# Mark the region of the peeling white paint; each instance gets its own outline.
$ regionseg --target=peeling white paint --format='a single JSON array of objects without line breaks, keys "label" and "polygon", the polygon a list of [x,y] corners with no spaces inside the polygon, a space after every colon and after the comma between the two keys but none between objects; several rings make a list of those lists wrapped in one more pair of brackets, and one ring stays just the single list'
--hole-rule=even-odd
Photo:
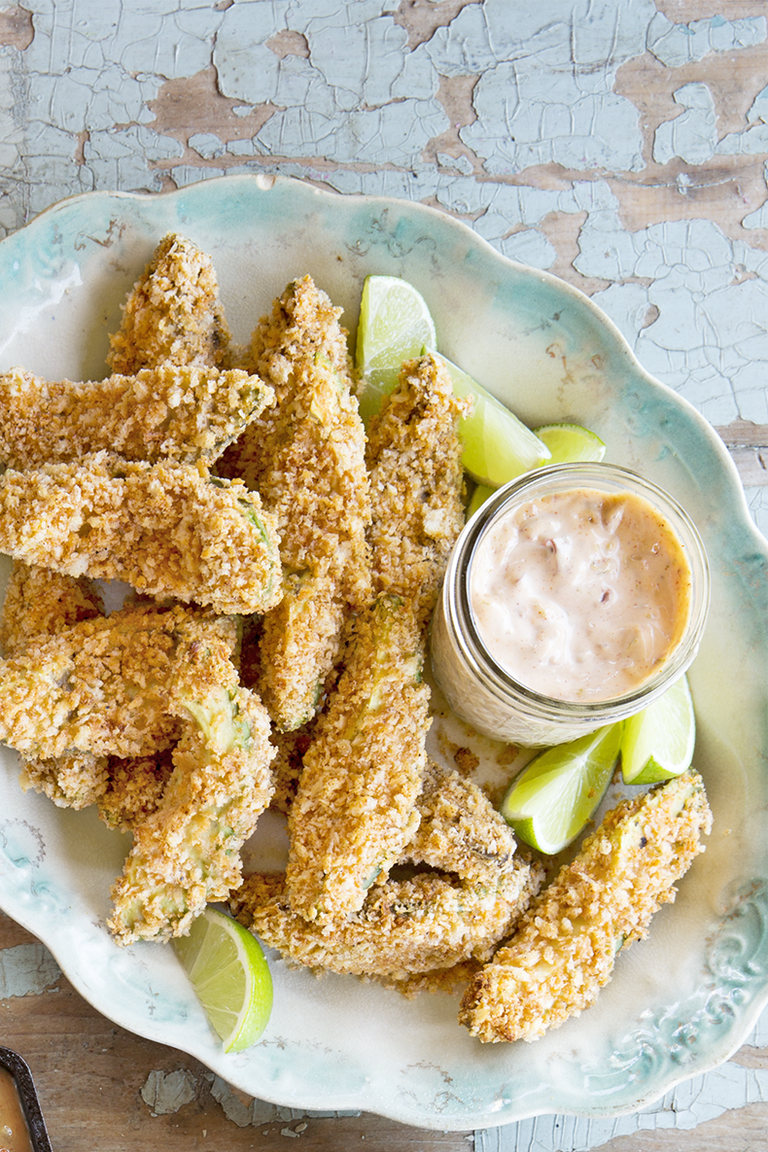
[{"label": "peeling white paint", "polygon": [[227,150],[223,141],[216,135],[212,133],[195,133],[189,137],[188,143],[200,156],[207,160],[221,157]]},{"label": "peeling white paint", "polygon": [[94,188],[124,187],[137,190],[144,189],[157,190],[159,186],[156,173],[147,167],[146,160],[156,161],[183,156],[184,147],[172,137],[162,137],[141,125],[133,125],[125,128],[118,127],[102,132],[91,133],[84,145],[85,168],[92,175]]},{"label": "peeling white paint", "polygon": [[547,214],[555,211],[578,212],[577,202],[571,190],[544,189],[530,185],[513,185],[485,182],[479,185],[473,179],[440,177],[436,186],[436,195],[441,205],[452,212],[462,215],[477,212],[481,207],[486,210],[486,215],[493,213],[507,222],[504,231],[496,232],[497,236],[505,235],[513,225],[520,224],[531,226],[541,222]]},{"label": "peeling white paint", "polygon": [[686,110],[681,116],[661,124],[655,134],[653,158],[659,164],[666,164],[675,156],[692,165],[702,165],[715,154],[718,144],[715,103],[710,89],[704,83],[690,83],[675,91],[673,99]]},{"label": "peeling white paint", "polygon": [[19,54],[12,49],[0,47],[0,237],[19,226],[23,222],[24,198],[21,182],[21,147],[23,139],[23,131],[15,116],[18,94],[15,90]]},{"label": "peeling white paint", "polygon": [[762,120],[749,126],[745,131],[726,135],[718,145],[716,150],[719,155],[759,155],[768,151],[768,125]]},{"label": "peeling white paint", "polygon": [[30,96],[30,118],[35,121],[56,127],[77,136],[81,131],[108,130],[119,124],[128,124],[139,120],[147,101],[153,99],[160,85],[160,79],[139,79],[114,68],[100,69],[72,66],[62,74],[37,75]]},{"label": "peeling white paint", "polygon": [[272,116],[255,139],[260,148],[277,155],[286,155],[294,151],[294,141],[300,138],[305,154],[325,157],[341,163],[390,163],[402,166],[420,162],[423,150],[432,138],[445,130],[449,122],[441,105],[436,101],[406,100],[385,105],[378,109],[352,111],[346,116],[314,108],[309,95],[306,107],[291,107]]},{"label": "peeling white paint", "polygon": [[363,105],[378,107],[395,99],[406,97],[427,100],[435,96],[439,78],[422,50],[407,51],[407,31],[387,17],[373,17],[361,22],[352,4],[333,7],[324,17],[318,16],[315,4],[306,17],[305,31],[312,63],[323,75],[334,94],[334,102],[341,110],[352,111]]},{"label": "peeling white paint", "polygon": [[180,1069],[169,1073],[159,1070],[152,1070],[140,1091],[142,1098],[152,1112],[153,1116],[177,1113],[184,1105],[190,1103],[195,1097],[197,1080],[187,1069]]},{"label": "peeling white paint", "polygon": [[210,64],[210,45],[221,24],[223,15],[210,5],[171,0],[133,0],[124,6],[111,0],[55,0],[25,0],[24,7],[33,13],[35,36],[26,53],[30,70],[42,76],[64,74],[68,65],[75,69],[86,69],[104,76],[112,75],[117,89],[121,76],[125,81],[134,74],[147,73],[166,78],[191,75]]},{"label": "peeling white paint", "polygon": [[765,87],[756,97],[746,116],[747,128],[743,131],[726,135],[716,148],[719,155],[756,155],[768,151],[768,87]]},{"label": "peeling white paint", "polygon": [[437,31],[425,48],[441,76],[479,75],[473,101],[478,120],[460,131],[461,139],[483,159],[489,174],[513,174],[535,164],[552,162],[579,169],[610,167],[624,171],[637,171],[643,166],[637,110],[627,99],[612,92],[616,71],[627,60],[644,53],[647,27],[656,9],[650,0],[591,3],[511,5],[502,0],[487,0],[483,6],[467,5],[448,27]]},{"label": "peeling white paint", "polygon": [[757,95],[746,117],[748,125],[758,122],[768,123],[768,86]]},{"label": "peeling white paint", "polygon": [[[620,328],[644,366],[692,402],[712,423],[723,426],[739,416],[751,420],[768,378],[768,260],[767,255],[730,241],[715,224],[702,220],[668,222],[631,234],[621,227],[616,200],[610,209],[611,190],[604,189],[605,209],[591,213],[581,230],[576,266],[582,274],[612,281],[611,286],[593,297]],[[647,325],[648,310],[659,311],[656,319]],[[744,270],[753,276],[741,280]]]},{"label": "peeling white paint", "polygon": [[0,950],[0,1000],[12,997],[21,997],[31,995],[39,995],[58,982],[62,972],[46,947],[39,943],[19,945]]},{"label": "peeling white paint", "polygon": [[659,11],[652,19],[648,31],[648,49],[659,61],[668,67],[679,67],[687,63],[697,61],[714,52],[728,52],[752,46],[764,42],[768,33],[768,22],[764,16],[752,16],[731,21],[719,15],[689,23],[674,23]]},{"label": "peeling white paint", "polygon": [[689,1130],[744,1104],[768,1103],[768,1069],[746,1068],[729,1061],[719,1069],[681,1084],[657,1103],[629,1116],[614,1118],[584,1118],[555,1115],[542,1116],[516,1124],[475,1134],[475,1152],[589,1152],[621,1137],[627,1137],[642,1131],[665,1129]]},{"label": "peeling white paint", "polygon": [[437,157],[438,163],[446,168],[452,169],[456,169],[464,175],[472,175],[474,169],[471,160],[464,154],[454,157],[446,153],[438,152]]},{"label": "peeling white paint", "polygon": [[473,100],[478,120],[460,133],[462,140],[485,160],[485,170],[494,175],[514,174],[537,164],[557,163],[573,169],[613,168],[623,171],[636,171],[642,168],[642,142],[637,111],[629,101],[606,91],[597,93],[581,90],[578,78],[534,57],[523,61],[500,64],[480,77]]}]

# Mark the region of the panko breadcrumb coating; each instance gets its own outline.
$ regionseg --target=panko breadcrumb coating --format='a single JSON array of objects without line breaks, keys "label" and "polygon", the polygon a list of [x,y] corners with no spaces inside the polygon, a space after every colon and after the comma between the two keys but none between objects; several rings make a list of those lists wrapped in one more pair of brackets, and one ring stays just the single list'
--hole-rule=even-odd
[{"label": "panko breadcrumb coating", "polygon": [[32,789],[47,796],[57,806],[78,810],[99,803],[108,785],[109,779],[109,757],[82,753],[65,753],[60,756],[44,759],[22,757],[19,780],[24,791]]},{"label": "panko breadcrumb coating", "polygon": [[426,762],[425,735],[429,725],[429,691],[421,676],[423,657],[421,638],[402,602],[398,597],[380,597],[373,610],[357,617],[353,638],[346,648],[343,671],[325,711],[318,717],[303,763],[297,794],[288,814],[290,845],[286,880],[293,910],[308,919],[332,919],[360,907],[371,884],[386,873],[399,857],[418,820],[414,807]]},{"label": "panko breadcrumb coating", "polygon": [[345,333],[339,322],[340,312],[308,275],[290,284],[254,331],[252,342],[253,369],[275,390],[275,404],[254,421],[218,464],[221,474],[241,477],[277,517],[285,576],[282,601],[265,617],[259,647],[260,669],[259,690],[277,726],[285,731],[297,728],[314,716],[328,677],[340,657],[345,618],[371,599],[365,532],[370,520],[364,430],[358,412]]},{"label": "panko breadcrumb coating", "polygon": [[387,593],[401,596],[410,604],[419,625],[425,628],[431,616],[450,553],[464,523],[464,477],[457,428],[460,417],[469,410],[469,403],[453,396],[451,381],[443,362],[431,353],[403,364],[397,388],[385,399],[381,413],[370,422],[366,457],[370,472],[372,519],[369,537],[371,547],[374,594]]},{"label": "panko breadcrumb coating", "polygon": [[[431,868],[454,873],[462,879],[494,882],[501,873],[516,866],[513,860],[516,850],[516,842],[512,830],[481,789],[471,781],[428,760],[416,806],[419,820],[415,832],[403,849],[399,864],[425,865]],[[276,780],[271,809],[287,814],[295,797],[303,766],[303,758],[313,740],[313,724],[292,733],[273,732],[271,739],[277,748],[273,766]]]},{"label": "panko breadcrumb coating", "polygon": [[202,464],[128,462],[107,453],[97,453],[70,464],[52,464],[22,473],[8,469],[0,479],[0,550],[27,561],[68,575],[123,580],[142,593],[206,605],[221,613],[259,612],[276,603],[280,595],[280,560],[274,518],[261,508],[259,498],[241,484],[211,477]]},{"label": "panko breadcrumb coating", "polygon": [[258,378],[241,370],[222,371],[202,366],[177,366],[169,363],[139,370],[135,376],[112,375],[100,381],[74,382],[67,380],[49,381],[18,367],[0,375],[0,459],[9,467],[20,470],[55,462],[70,462],[95,451],[108,450],[127,459],[153,461],[165,458],[189,463],[202,458],[212,463],[253,418],[275,399],[273,391]]},{"label": "panko breadcrumb coating", "polygon": [[5,657],[11,657],[22,651],[29,642],[60,632],[82,620],[95,618],[103,614],[102,597],[98,590],[87,578],[66,576],[51,570],[17,560],[13,562],[0,614],[0,644]]},{"label": "panko breadcrumb coating", "polygon": [[401,979],[378,977],[376,982],[397,992],[410,1000],[421,993],[459,995],[481,968],[483,962],[472,959],[457,963],[445,968],[435,968],[423,973],[410,974]]},{"label": "panko breadcrumb coating", "polygon": [[22,654],[0,662],[0,739],[25,755],[42,759],[72,754],[131,756],[149,755],[178,738],[178,720],[167,711],[168,684],[176,665],[192,643],[208,646],[225,642],[231,652],[236,631],[236,620],[178,606],[166,609],[129,606],[105,616],[83,621],[46,640],[28,644]]},{"label": "panko breadcrumb coating", "polygon": [[445,771],[433,761],[429,761],[417,805],[420,821],[415,833],[404,849],[400,862],[426,865],[432,868],[457,873],[463,880],[493,882],[506,871],[516,866],[514,861],[516,842],[511,828],[477,785],[461,777],[457,771]]},{"label": "panko breadcrumb coating", "polygon": [[[135,375],[114,374],[101,382],[48,381],[17,368],[0,377],[0,459],[19,470],[55,461],[69,461],[102,447],[142,461],[167,456],[178,460],[213,459],[274,396],[270,389],[250,373],[218,371],[228,338],[210,259],[187,242],[171,236],[159,246],[152,264],[128,302],[123,330],[113,342],[114,369]],[[162,747],[155,756],[134,760],[80,753],[66,754],[61,757],[22,761],[22,785],[46,793],[58,805],[80,808],[96,802],[106,823],[124,828],[156,805],[167,772]],[[100,599],[89,581],[14,561],[0,621],[0,636],[6,657],[18,653],[27,642],[53,635],[79,621],[102,613]],[[141,350],[133,341],[144,340]],[[164,360],[170,352],[173,365]]]},{"label": "panko breadcrumb coating", "polygon": [[419,874],[372,888],[359,910],[325,924],[310,923],[292,911],[281,874],[255,874],[248,877],[229,902],[236,917],[266,944],[279,950],[288,959],[319,972],[328,971],[406,982],[413,974],[448,968],[469,959],[486,960],[528,903],[541,880],[541,872],[520,861],[492,884],[458,881],[436,873]]},{"label": "panko breadcrumb coating", "polygon": [[127,758],[109,757],[106,785],[98,800],[99,816],[108,827],[130,832],[159,807],[165,788],[173,770],[172,747],[164,749],[160,748],[151,756]]},{"label": "panko breadcrumb coating", "polygon": [[303,765],[303,757],[312,741],[315,719],[310,723],[292,731],[284,733],[274,727],[271,736],[271,740],[275,748],[275,756],[272,767],[275,779],[275,787],[270,806],[272,810],[287,815],[295,798]]},{"label": "panko breadcrumb coating", "polygon": [[281,601],[263,617],[257,660],[259,672],[257,682],[275,724],[281,730],[288,733],[305,725],[314,717],[340,658],[345,624],[350,608],[340,595],[337,575],[329,566],[320,565],[313,571],[284,574]]},{"label": "panko breadcrumb coating", "polygon": [[295,370],[319,361],[328,365],[346,385],[352,381],[352,365],[345,331],[340,324],[341,309],[334,306],[326,293],[317,287],[309,275],[290,282],[280,297],[274,301],[271,313],[263,316],[252,332],[251,346],[243,364],[244,368],[262,377],[275,391],[275,406],[228,449],[221,464],[226,475],[241,477],[256,486],[263,473],[271,468],[269,449],[277,428],[275,418],[278,413],[287,411],[296,390]]},{"label": "panko breadcrumb coating", "polygon": [[419,818],[416,806],[427,761],[425,741],[429,725],[429,689],[420,676],[425,655],[425,631],[451,547],[463,525],[463,483],[457,427],[463,406],[453,397],[451,383],[442,365],[430,355],[404,365],[398,388],[388,398],[371,434],[368,453],[372,495],[371,566],[377,599],[371,608],[358,614],[345,654],[343,671],[318,722],[306,753],[296,798],[289,812],[290,850],[285,879],[293,911],[308,919],[334,919],[360,909],[369,886],[383,881],[415,831]]},{"label": "panko breadcrumb coating", "polygon": [[220,300],[218,283],[211,259],[190,240],[177,234],[169,234],[159,244],[145,270],[127,297],[119,330],[111,336],[107,361],[113,374],[134,375],[142,369],[166,362],[177,364],[198,364],[225,367],[230,336]]},{"label": "panko breadcrumb coating", "polygon": [[711,828],[711,814],[700,775],[691,770],[639,797],[619,803],[585,842],[573,862],[563,869],[522,918],[514,934],[476,978],[463,997],[459,1019],[483,1042],[534,1040],[591,1005],[612,974],[617,953],[647,935],[652,916],[663,903],[675,900],[675,882],[687,871],[696,855],[704,850],[700,837]]},{"label": "panko breadcrumb coating", "polygon": [[226,899],[241,882],[240,847],[253,832],[259,816],[268,805],[273,788],[270,764],[274,750],[269,741],[269,717],[255,694],[241,687],[224,640],[209,636],[207,644],[195,639],[183,642],[168,685],[168,707],[182,722],[182,737],[173,752],[173,771],[156,810],[134,827],[134,840],[122,875],[112,889],[114,908],[107,924],[120,945],[143,939],[165,940],[188,932],[192,920],[204,910],[207,902]]},{"label": "panko breadcrumb coating", "polygon": [[[0,642],[6,659],[21,654],[31,644],[62,632],[77,622],[102,616],[103,607],[100,593],[87,579],[67,576],[17,560],[13,562],[0,615]],[[106,787],[108,776],[108,758],[82,752],[45,759],[21,759],[20,783],[25,790],[32,788],[47,795],[57,806],[80,809],[98,801]]]}]

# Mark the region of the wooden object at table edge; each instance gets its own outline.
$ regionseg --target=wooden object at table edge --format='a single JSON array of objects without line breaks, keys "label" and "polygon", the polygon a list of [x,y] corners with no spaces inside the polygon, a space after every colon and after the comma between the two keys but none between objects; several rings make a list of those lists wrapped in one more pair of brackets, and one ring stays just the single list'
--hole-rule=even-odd
[{"label": "wooden object at table edge", "polygon": [[723,440],[733,459],[745,487],[751,487],[768,485],[768,426],[738,419],[726,426],[715,427],[717,432]]}]

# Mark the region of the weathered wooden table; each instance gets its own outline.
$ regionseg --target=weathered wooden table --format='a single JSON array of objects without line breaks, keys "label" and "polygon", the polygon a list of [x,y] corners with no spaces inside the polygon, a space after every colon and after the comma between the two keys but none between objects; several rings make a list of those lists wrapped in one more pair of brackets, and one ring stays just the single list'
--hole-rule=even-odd
[{"label": "weathered wooden table", "polygon": [[[12,231],[62,196],[92,189],[160,191],[227,171],[282,172],[336,189],[417,199],[460,216],[510,257],[550,270],[591,295],[620,327],[649,371],[687,397],[719,429],[738,466],[757,525],[768,532],[768,33],[764,0],[620,0],[602,5],[580,0],[305,0],[143,0],[31,0],[22,7],[0,8],[0,231]],[[616,1152],[733,1152],[768,1148],[768,1024],[726,1065],[633,1117],[598,1122],[555,1116],[477,1133],[420,1132],[371,1115],[305,1116],[243,1097],[188,1056],[130,1035],[100,1016],[74,992],[43,945],[0,913],[0,1014],[3,1044],[19,1051],[32,1067],[56,1152],[281,1149],[293,1138],[314,1149],[400,1149],[404,1152],[564,1152],[600,1148]]]}]

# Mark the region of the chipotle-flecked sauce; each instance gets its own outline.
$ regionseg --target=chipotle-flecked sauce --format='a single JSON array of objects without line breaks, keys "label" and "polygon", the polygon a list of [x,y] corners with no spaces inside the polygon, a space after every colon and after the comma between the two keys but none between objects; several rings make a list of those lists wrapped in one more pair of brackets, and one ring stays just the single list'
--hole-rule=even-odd
[{"label": "chipotle-flecked sauce", "polygon": [[576,702],[604,701],[629,692],[647,680],[673,651],[684,631],[690,610],[691,572],[681,545],[665,518],[646,500],[632,493],[608,494],[592,489],[575,489],[544,495],[510,510],[491,525],[479,543],[472,560],[469,581],[470,608],[480,638],[495,662],[519,683],[550,698]]}]

